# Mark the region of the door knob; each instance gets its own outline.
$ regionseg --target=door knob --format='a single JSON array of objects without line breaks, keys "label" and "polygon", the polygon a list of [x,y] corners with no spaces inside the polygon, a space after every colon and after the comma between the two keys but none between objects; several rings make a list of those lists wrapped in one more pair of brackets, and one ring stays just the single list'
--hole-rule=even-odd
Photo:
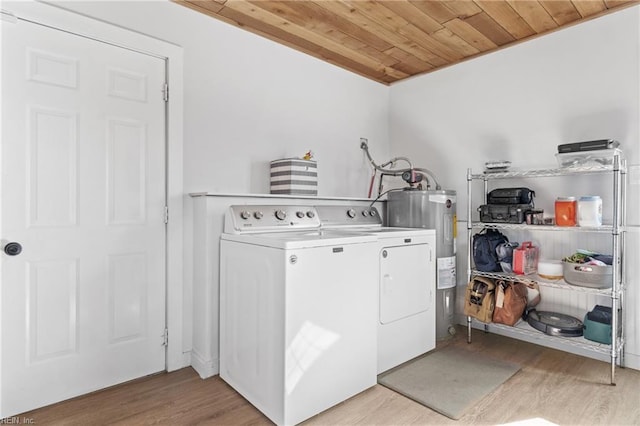
[{"label": "door knob", "polygon": [[4,251],[7,255],[11,256],[15,256],[20,254],[22,250],[22,247],[20,243],[16,242],[8,242],[4,247]]}]

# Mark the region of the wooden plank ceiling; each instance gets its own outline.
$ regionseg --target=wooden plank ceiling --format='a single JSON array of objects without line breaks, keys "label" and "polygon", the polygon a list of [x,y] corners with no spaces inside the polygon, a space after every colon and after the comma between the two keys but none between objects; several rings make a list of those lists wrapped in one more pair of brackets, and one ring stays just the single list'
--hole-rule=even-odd
[{"label": "wooden plank ceiling", "polygon": [[394,0],[309,0],[281,1],[259,0],[174,0],[175,2],[278,42],[379,82],[387,84],[412,76],[433,71],[540,35],[638,3],[638,0]]}]

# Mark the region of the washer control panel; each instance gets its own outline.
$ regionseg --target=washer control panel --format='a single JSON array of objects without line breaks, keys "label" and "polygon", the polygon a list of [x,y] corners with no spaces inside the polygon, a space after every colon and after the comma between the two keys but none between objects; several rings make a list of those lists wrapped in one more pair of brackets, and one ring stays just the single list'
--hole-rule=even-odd
[{"label": "washer control panel", "polygon": [[299,229],[315,229],[320,227],[320,221],[315,207],[311,206],[281,205],[231,205],[225,216],[225,233],[263,232],[278,231],[289,231]]}]

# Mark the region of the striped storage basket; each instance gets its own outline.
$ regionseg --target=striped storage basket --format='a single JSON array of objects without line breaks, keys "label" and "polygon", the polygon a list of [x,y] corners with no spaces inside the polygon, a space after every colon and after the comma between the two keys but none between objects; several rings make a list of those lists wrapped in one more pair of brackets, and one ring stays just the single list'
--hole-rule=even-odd
[{"label": "striped storage basket", "polygon": [[270,176],[270,194],[309,195],[313,196],[317,195],[317,162],[312,160],[306,160],[294,158],[289,158],[271,161]]}]

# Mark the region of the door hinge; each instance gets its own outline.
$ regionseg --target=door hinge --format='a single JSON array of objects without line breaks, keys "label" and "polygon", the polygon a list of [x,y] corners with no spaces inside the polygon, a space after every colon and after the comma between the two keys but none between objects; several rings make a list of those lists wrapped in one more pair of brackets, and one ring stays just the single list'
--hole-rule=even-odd
[{"label": "door hinge", "polygon": [[169,87],[167,83],[164,83],[163,92],[164,101],[167,102],[168,102],[169,98]]},{"label": "door hinge", "polygon": [[168,330],[169,329],[165,328],[162,336],[163,340],[162,346],[168,346]]},{"label": "door hinge", "polygon": [[168,206],[164,206],[164,223],[167,224],[168,224],[169,218],[169,211]]}]

